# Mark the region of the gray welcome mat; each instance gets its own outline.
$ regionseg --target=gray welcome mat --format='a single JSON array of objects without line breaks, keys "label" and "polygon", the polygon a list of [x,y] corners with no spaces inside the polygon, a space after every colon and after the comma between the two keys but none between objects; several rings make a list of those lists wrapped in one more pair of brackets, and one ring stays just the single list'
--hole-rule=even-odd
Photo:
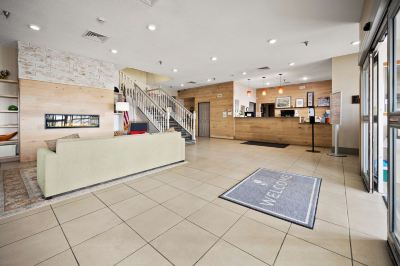
[{"label": "gray welcome mat", "polygon": [[315,217],[321,182],[320,178],[284,172],[276,171],[261,168],[227,191],[219,197],[250,208],[312,229],[314,227]]}]

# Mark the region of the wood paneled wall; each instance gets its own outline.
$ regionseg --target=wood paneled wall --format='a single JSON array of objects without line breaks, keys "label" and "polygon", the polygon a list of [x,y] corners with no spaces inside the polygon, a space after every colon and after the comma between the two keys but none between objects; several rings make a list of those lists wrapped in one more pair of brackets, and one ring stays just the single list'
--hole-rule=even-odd
[{"label": "wood paneled wall", "polygon": [[[45,140],[49,140],[54,139],[75,133],[79,133],[81,137],[113,136],[113,126],[114,96],[112,90],[53,83],[38,81],[20,79],[20,161],[31,161],[36,159],[36,152],[39,147],[46,147]],[[93,114],[100,115],[100,128],[95,128],[54,129],[45,129],[45,113],[64,114]]]},{"label": "wood paneled wall", "polygon": [[[300,145],[304,145],[311,146],[311,124],[300,124],[298,118],[235,118],[235,139],[254,141],[262,141],[276,143]],[[331,147],[332,141],[332,126],[329,124],[315,124],[315,145],[323,147]]]},{"label": "wood paneled wall", "polygon": [[[198,103],[203,102],[210,102],[210,137],[234,139],[234,129],[233,106],[233,82],[227,82],[218,84],[190,89],[178,91],[178,98],[183,99],[194,98],[194,105],[196,113],[198,112]],[[230,112],[231,114],[224,118],[223,116],[223,112]],[[196,120],[196,128],[198,123]]]},{"label": "wood paneled wall", "polygon": [[[278,87],[262,88],[256,90],[256,96],[257,112],[260,112],[261,104],[264,103],[275,103],[276,96],[277,97],[291,96],[291,105],[294,107],[290,109],[294,109],[296,99],[301,98],[304,100],[304,106],[307,106],[307,92],[314,91],[314,102],[317,106],[319,96],[320,97],[329,97],[332,92],[332,80],[325,80],[327,81],[312,82],[308,83],[283,86],[283,94],[278,94]],[[328,109],[331,107],[322,107],[320,108],[316,108],[316,115],[321,116]],[[298,111],[300,116],[304,117],[308,116],[308,108],[299,108]],[[280,109],[275,109],[275,116],[280,116]],[[261,93],[266,90],[266,94],[264,97]]]}]

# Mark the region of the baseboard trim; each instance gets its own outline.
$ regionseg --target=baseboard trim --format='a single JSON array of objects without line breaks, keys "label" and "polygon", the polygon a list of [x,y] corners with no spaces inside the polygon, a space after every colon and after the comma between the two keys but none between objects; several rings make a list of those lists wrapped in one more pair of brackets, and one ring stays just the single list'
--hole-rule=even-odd
[{"label": "baseboard trim", "polygon": [[[338,149],[339,153],[351,155],[359,155],[359,149],[353,148],[342,147],[338,147]],[[331,147],[331,151],[334,152],[334,147]]]}]

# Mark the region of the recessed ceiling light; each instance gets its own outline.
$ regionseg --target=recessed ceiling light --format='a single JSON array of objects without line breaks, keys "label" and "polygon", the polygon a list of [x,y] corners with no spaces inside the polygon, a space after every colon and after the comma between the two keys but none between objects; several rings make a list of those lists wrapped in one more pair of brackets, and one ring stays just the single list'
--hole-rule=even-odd
[{"label": "recessed ceiling light", "polygon": [[212,61],[216,61],[219,59],[215,56],[213,56],[209,59]]},{"label": "recessed ceiling light", "polygon": [[34,24],[30,24],[29,27],[29,28],[33,30],[38,31],[40,30],[40,26]]},{"label": "recessed ceiling light", "polygon": [[213,80],[210,78],[206,80],[208,81],[206,82],[211,82]]},{"label": "recessed ceiling light", "polygon": [[269,42],[267,43],[272,44],[274,44],[278,41],[275,39],[271,39],[267,41]]},{"label": "recessed ceiling light", "polygon": [[242,72],[242,75],[247,75],[247,72]]},{"label": "recessed ceiling light", "polygon": [[182,84],[180,84],[181,87],[185,87],[184,86],[183,82]]},{"label": "recessed ceiling light", "polygon": [[289,66],[294,66],[295,64],[295,62],[291,62],[290,64],[289,62]]},{"label": "recessed ceiling light", "polygon": [[178,69],[175,68],[171,70],[175,73],[178,72]]},{"label": "recessed ceiling light", "polygon": [[157,25],[151,24],[150,24],[147,26],[148,30],[153,31],[155,31],[157,27],[155,26]]},{"label": "recessed ceiling light", "polygon": [[111,53],[116,54],[119,52],[115,49],[111,49]]},{"label": "recessed ceiling light", "polygon": [[270,83],[268,82],[266,82],[266,85],[270,85]]},{"label": "recessed ceiling light", "polygon": [[360,44],[360,41],[355,41],[351,42],[351,45],[356,46]]},{"label": "recessed ceiling light", "polygon": [[308,77],[303,77],[302,80],[304,80],[304,81],[308,80]]}]

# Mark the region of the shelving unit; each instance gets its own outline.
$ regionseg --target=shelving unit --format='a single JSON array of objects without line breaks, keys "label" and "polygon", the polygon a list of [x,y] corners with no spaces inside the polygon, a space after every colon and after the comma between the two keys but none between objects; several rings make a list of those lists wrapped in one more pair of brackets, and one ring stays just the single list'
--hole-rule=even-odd
[{"label": "shelving unit", "polygon": [[[20,132],[19,127],[20,119],[19,115],[19,111],[11,111],[7,110],[7,107],[12,104],[18,106],[18,109],[20,105],[19,92],[19,84],[18,80],[8,80],[0,79],[0,83],[1,87],[0,94],[0,99],[2,104],[0,112],[0,126],[1,134],[5,134],[17,131],[18,133],[13,139],[6,141],[0,141],[0,146],[12,145],[16,145],[16,155],[8,155],[0,156],[0,163],[3,162],[19,161],[19,151],[20,147],[19,134]],[[1,85],[2,84],[8,84],[6,85]]]}]

